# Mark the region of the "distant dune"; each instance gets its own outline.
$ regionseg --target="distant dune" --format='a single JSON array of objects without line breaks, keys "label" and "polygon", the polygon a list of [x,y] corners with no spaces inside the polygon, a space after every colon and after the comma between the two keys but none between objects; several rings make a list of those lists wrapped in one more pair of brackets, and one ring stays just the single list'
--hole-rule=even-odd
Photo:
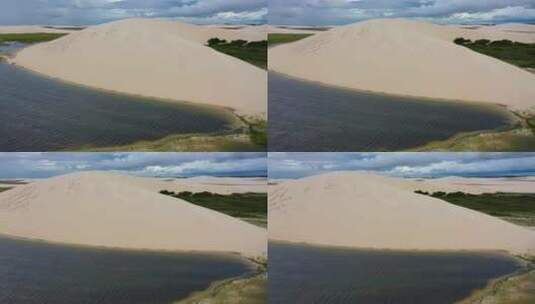
[{"label": "distant dune", "polygon": [[248,41],[265,40],[266,34],[249,30],[228,30],[159,19],[127,19],[91,27],[53,41],[36,45],[24,49],[11,61],[27,68],[57,78],[88,86],[120,92],[167,99],[208,104],[231,108],[241,115],[262,117],[266,115],[267,103],[267,76],[265,71],[241,60],[216,51],[205,45],[208,39],[216,37],[229,40],[243,39]]},{"label": "distant dune", "polygon": [[23,25],[21,26],[0,26],[0,34],[8,33],[10,34],[17,33],[15,34],[30,33],[70,33],[74,31],[75,30],[71,30],[59,27],[53,27],[55,28],[50,27],[34,25]]},{"label": "distant dune", "polygon": [[[260,256],[266,254],[266,230],[226,215],[194,205],[182,200],[159,194],[160,187],[154,185],[154,180],[150,178],[141,178],[105,172],[86,172],[66,175],[37,181],[0,193],[0,233],[18,237],[73,244],[134,249],[167,250],[188,250],[227,252],[237,252],[247,256]],[[185,191],[179,187],[173,187],[174,191]],[[204,191],[212,191],[208,185]]]},{"label": "distant dune", "polygon": [[271,188],[269,195],[269,238],[274,240],[366,248],[415,250],[504,250],[519,254],[535,252],[535,232],[478,212],[450,204],[438,199],[414,193],[410,186],[413,181],[361,172],[336,172],[283,182]]},{"label": "distant dune", "polygon": [[518,111],[535,111],[535,76],[517,67],[487,56],[475,52],[467,48],[453,43],[455,37],[501,39],[508,39],[527,42],[535,41],[535,34],[530,32],[533,26],[507,25],[471,29],[460,26],[448,26],[398,19],[380,19],[356,23],[331,29],[293,43],[277,46],[270,49],[269,56],[269,66],[272,70],[305,79],[343,87],[393,94],[501,104]]}]

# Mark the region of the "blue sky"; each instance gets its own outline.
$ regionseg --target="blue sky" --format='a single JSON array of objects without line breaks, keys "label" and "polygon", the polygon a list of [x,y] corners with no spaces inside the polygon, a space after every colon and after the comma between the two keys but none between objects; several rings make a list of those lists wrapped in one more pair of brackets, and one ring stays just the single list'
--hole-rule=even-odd
[{"label": "blue sky", "polygon": [[535,153],[269,153],[268,165],[270,178],[296,178],[333,171],[348,170],[361,170],[374,171],[395,176],[414,177],[437,177],[454,175],[459,176],[493,176],[516,175],[535,175]]},{"label": "blue sky", "polygon": [[265,23],[267,18],[267,0],[0,0],[0,24],[5,25],[38,24],[69,25],[85,25],[96,24],[129,17],[167,17],[195,23],[231,23],[235,24],[250,23]]},{"label": "blue sky", "polygon": [[266,153],[137,153],[66,153],[0,153],[0,178],[40,178],[80,171],[95,170],[114,170],[137,175],[150,176],[166,176],[183,177],[200,175],[251,176],[267,175]]},{"label": "blue sky", "polygon": [[304,25],[334,25],[345,24],[372,18],[415,18],[429,20],[441,23],[493,23],[516,22],[535,22],[535,0],[269,0],[269,23],[273,24]]}]

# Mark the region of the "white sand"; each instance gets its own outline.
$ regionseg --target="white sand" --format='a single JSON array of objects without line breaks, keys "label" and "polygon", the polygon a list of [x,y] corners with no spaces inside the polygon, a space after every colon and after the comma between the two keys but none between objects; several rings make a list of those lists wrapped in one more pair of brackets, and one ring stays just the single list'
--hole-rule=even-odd
[{"label": "white sand", "polygon": [[401,179],[360,172],[336,172],[285,182],[277,186],[272,186],[269,193],[269,238],[274,240],[366,248],[415,250],[505,250],[517,254],[535,253],[535,232],[488,215],[447,203],[441,200],[417,194],[406,187],[407,181]]},{"label": "white sand", "polygon": [[241,115],[260,117],[265,117],[267,109],[267,72],[241,60],[216,51],[205,45],[208,39],[217,37],[229,40],[241,39],[252,41],[267,39],[265,34],[259,32],[226,30],[158,19],[127,19],[84,29],[53,41],[32,46],[21,50],[12,61],[24,67],[57,78],[75,83],[108,90],[145,96],[207,104],[231,108]]},{"label": "white sand", "polygon": [[[96,172],[87,172],[60,176],[39,181],[0,193],[0,233],[20,237],[73,244],[134,249],[167,250],[175,251],[188,250],[230,252],[237,252],[247,256],[260,256],[266,254],[266,230],[227,215],[194,205],[182,200],[159,194],[152,186],[149,178],[140,178],[112,173]],[[207,187],[206,191],[213,190]]]},{"label": "white sand", "polygon": [[393,94],[501,104],[517,111],[535,111],[535,77],[527,71],[493,58],[475,52],[465,47],[452,43],[456,37],[481,38],[515,38],[529,36],[535,39],[535,34],[515,33],[501,30],[498,26],[475,30],[462,29],[458,26],[442,26],[429,23],[396,19],[366,21],[338,27],[292,43],[271,47],[269,54],[269,66],[272,70],[305,79],[343,87]]}]

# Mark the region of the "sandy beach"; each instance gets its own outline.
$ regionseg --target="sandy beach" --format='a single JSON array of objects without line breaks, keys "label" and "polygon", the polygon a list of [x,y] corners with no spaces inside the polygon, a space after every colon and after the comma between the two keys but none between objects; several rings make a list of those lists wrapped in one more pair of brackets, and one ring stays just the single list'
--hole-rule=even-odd
[{"label": "sandy beach", "polygon": [[475,28],[447,25],[440,25],[424,22],[399,19],[376,19],[333,28],[296,42],[272,47],[269,53],[269,66],[271,70],[307,80],[320,82],[325,84],[361,90],[399,95],[500,104],[518,112],[532,112],[535,108],[535,77],[527,71],[499,60],[477,53],[465,47],[457,45],[452,41],[458,37],[474,39],[507,39],[523,42],[535,42],[535,26],[529,25],[508,24],[497,26],[483,26]]},{"label": "sandy beach", "polygon": [[16,64],[42,74],[74,83],[112,91],[177,101],[182,101],[206,104],[229,108],[244,116],[265,118],[267,109],[267,75],[266,71],[238,59],[216,51],[206,46],[207,40],[216,37],[230,41],[240,39],[251,41],[266,40],[266,34],[260,31],[248,30],[231,30],[195,25],[160,19],[127,19],[89,27],[56,40],[31,46],[20,51],[11,61]]},{"label": "sandy beach", "polygon": [[[225,180],[214,186],[201,182],[207,178],[175,183],[159,179],[135,177],[116,173],[102,172],[83,172],[34,181],[26,185],[21,185],[0,194],[0,233],[11,236],[77,245],[100,246],[117,248],[178,251],[197,251],[236,252],[248,257],[266,256],[266,230],[218,212],[194,205],[182,200],[159,194],[159,190],[191,191],[195,189],[214,192],[239,192],[241,186],[224,190]],[[172,183],[174,187],[168,187],[168,183]]]},{"label": "sandy beach", "polygon": [[[270,186],[269,197],[269,238],[274,240],[349,247],[385,249],[416,250],[503,250],[516,254],[533,254],[535,250],[535,232],[488,215],[450,204],[438,199],[414,193],[421,186],[415,186],[415,181],[362,172],[335,172],[294,180],[289,180]],[[453,189],[454,182],[460,181],[467,185],[466,179],[452,179],[449,181],[429,182],[434,186],[450,185]],[[488,189],[505,189],[504,187],[493,185],[489,178]],[[493,184],[502,183],[498,178]],[[518,187],[524,187],[522,181]]]}]

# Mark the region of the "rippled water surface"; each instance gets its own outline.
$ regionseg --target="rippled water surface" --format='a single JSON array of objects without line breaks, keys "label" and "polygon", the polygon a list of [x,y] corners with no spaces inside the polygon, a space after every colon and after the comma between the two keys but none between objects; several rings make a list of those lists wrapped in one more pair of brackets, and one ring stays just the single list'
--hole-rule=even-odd
[{"label": "rippled water surface", "polygon": [[269,151],[378,151],[406,149],[422,145],[435,140],[445,140],[458,133],[490,129],[506,126],[511,123],[511,116],[498,106],[485,106],[462,103],[444,102],[361,92],[322,85],[287,77],[277,73],[269,72]]},{"label": "rippled water surface", "polygon": [[514,260],[503,256],[484,253],[421,253],[343,249],[271,243],[269,247],[269,304],[322,304],[326,303],[337,304],[361,303],[372,304],[378,303],[415,304],[448,304],[467,297],[473,290],[483,288],[491,279],[515,272],[521,266]]},{"label": "rippled water surface", "polygon": [[84,303],[91,304],[104,304],[169,303],[186,297],[192,292],[205,289],[215,281],[251,273],[251,265],[235,256],[197,253],[182,253],[178,254],[109,250],[53,245],[37,242],[9,239],[0,237],[0,303],[35,304],[51,303],[58,304]]},{"label": "rippled water surface", "polygon": [[[15,66],[0,62],[0,111],[2,115],[0,122],[0,151],[38,151],[61,150],[91,146],[110,146],[127,144],[142,140],[155,140],[174,134],[197,133],[208,133],[226,130],[235,119],[229,111],[183,103],[160,102],[156,100],[120,94],[115,94],[68,84],[44,77]],[[11,52],[19,46],[7,45],[0,47],[0,52]]]}]

